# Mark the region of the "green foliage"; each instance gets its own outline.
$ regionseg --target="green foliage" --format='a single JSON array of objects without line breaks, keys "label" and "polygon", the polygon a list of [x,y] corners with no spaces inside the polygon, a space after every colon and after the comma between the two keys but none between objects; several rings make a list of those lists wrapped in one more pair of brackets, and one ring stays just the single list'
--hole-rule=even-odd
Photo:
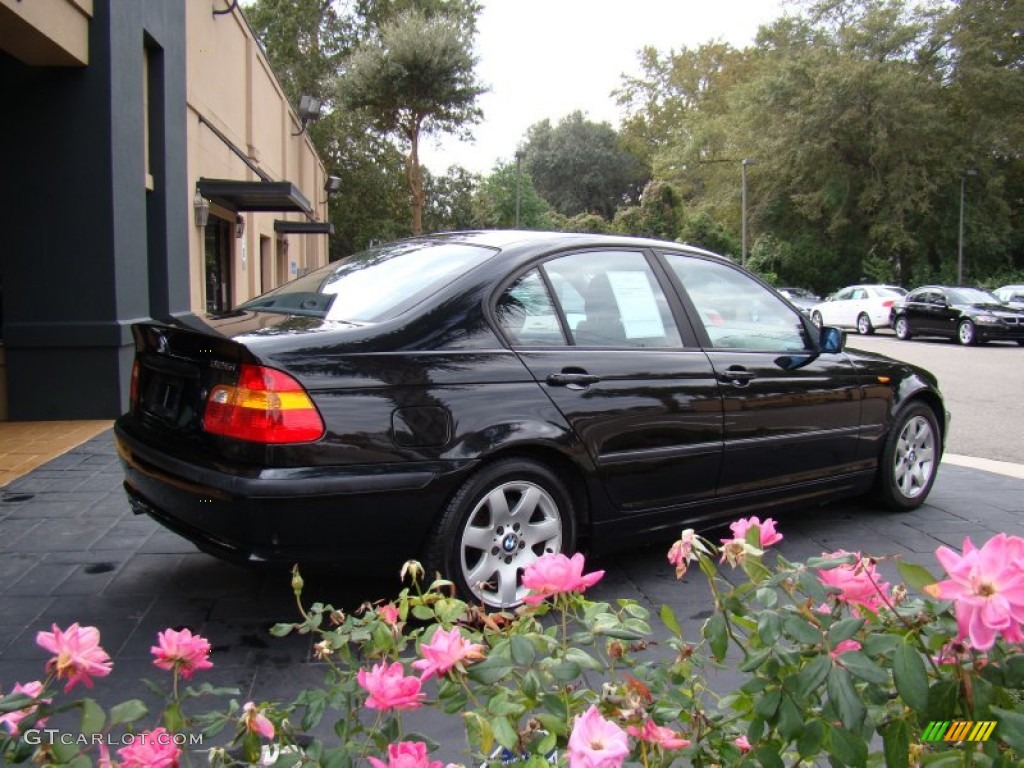
[{"label": "green foliage", "polygon": [[[324,684],[300,691],[290,703],[237,703],[238,692],[205,685],[180,691],[177,670],[158,721],[178,735],[203,733],[210,765],[243,765],[277,757],[277,765],[349,765],[368,756],[384,757],[396,742],[420,742],[426,750],[438,747],[429,734],[409,733],[404,710],[433,706],[438,714],[425,722],[460,721],[465,732],[465,765],[486,765],[499,747],[523,756],[524,762],[543,767],[552,751],[564,755],[580,714],[593,707],[614,727],[629,731],[629,763],[643,766],[694,765],[889,765],[1022,766],[1024,723],[1018,699],[1024,686],[1024,656],[1017,645],[1000,640],[984,654],[959,643],[952,605],[877,582],[872,560],[849,554],[792,563],[765,553],[760,526],[749,526],[741,550],[718,547],[684,530],[680,578],[692,562],[707,579],[713,611],[700,627],[684,628],[668,607],[659,612],[665,628],[654,631],[648,609],[633,600],[593,601],[576,592],[558,592],[547,602],[513,611],[490,612],[452,597],[450,581],[440,579],[424,587],[422,568],[408,568],[411,581],[392,602],[365,606],[350,615],[323,603],[303,604],[301,578],[292,578],[300,619],[272,627],[273,636],[308,635],[325,670]],[[105,710],[92,698],[64,701],[51,677],[37,696],[0,695],[0,714],[22,711],[21,734],[60,712],[77,711],[79,733],[117,739],[127,726],[143,730],[146,706],[134,699]],[[374,668],[393,667],[404,682],[383,687],[383,699],[419,685],[414,664],[448,655],[448,662],[419,706],[369,709],[364,675]],[[5,762],[87,766],[97,757],[91,739],[75,744],[39,745],[0,728],[0,755]],[[929,720],[998,721],[987,742],[922,742]],[[846,603],[844,589],[823,586],[820,572],[842,568],[857,584],[858,604]],[[639,737],[646,725],[658,725],[684,741],[670,747]],[[899,565],[908,583],[927,592],[934,579],[923,567]],[[741,677],[733,690],[715,692],[707,677],[725,667]],[[456,656],[448,644],[424,653],[442,631],[456,633],[463,646]],[[864,573],[876,591],[875,608],[864,607]],[[273,738],[259,735],[257,717],[273,728]],[[211,712],[200,706],[207,697],[219,701]],[[213,738],[227,727],[226,741],[214,746]],[[722,553],[730,564],[724,574],[717,564]]]},{"label": "green foliage", "polygon": [[479,187],[474,205],[475,217],[478,226],[488,228],[515,228],[517,206],[519,213],[519,229],[548,230],[554,228],[551,206],[539,195],[528,172],[515,162],[498,165]]},{"label": "green foliage", "polygon": [[598,214],[610,222],[619,206],[639,201],[640,193],[649,177],[649,170],[620,141],[617,133],[609,124],[590,121],[578,110],[561,120],[554,128],[548,120],[544,120],[528,128],[523,151],[523,164],[539,193],[559,213],[570,217],[585,213]]},{"label": "green foliage", "polygon": [[475,58],[472,51],[472,40],[458,18],[442,13],[431,15],[417,8],[410,8],[383,22],[376,37],[364,40],[348,58],[338,94],[340,103],[346,108],[365,112],[379,131],[398,139],[409,148],[405,163],[406,177],[412,201],[412,233],[421,234],[425,194],[419,157],[419,144],[423,135],[462,132],[482,117],[475,100],[485,90],[475,79]]}]

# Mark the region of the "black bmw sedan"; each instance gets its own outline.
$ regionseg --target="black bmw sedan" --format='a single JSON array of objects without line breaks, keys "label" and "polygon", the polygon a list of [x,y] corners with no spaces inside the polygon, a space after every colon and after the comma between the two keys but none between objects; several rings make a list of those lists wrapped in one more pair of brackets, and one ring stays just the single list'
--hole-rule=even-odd
[{"label": "black bmw sedan", "polygon": [[981,289],[965,287],[925,286],[916,289],[892,307],[891,323],[898,338],[905,341],[915,336],[940,336],[957,340],[961,345],[972,345],[994,340],[1014,341],[1024,346],[1024,310],[1002,302],[994,294]]},{"label": "black bmw sedan", "polygon": [[547,552],[604,551],[632,542],[678,534],[678,527],[875,491],[887,506],[901,511],[921,505],[931,489],[943,448],[948,419],[933,375],[907,364],[844,349],[841,331],[817,327],[767,285],[729,260],[683,244],[582,234],[495,231],[430,235],[377,247],[314,272],[207,321],[205,329],[142,322],[133,327],[136,351],[130,411],[115,424],[131,504],[211,553],[236,560],[351,564],[418,559],[453,580],[465,595],[491,606],[516,606],[526,594],[519,577],[530,562]]}]

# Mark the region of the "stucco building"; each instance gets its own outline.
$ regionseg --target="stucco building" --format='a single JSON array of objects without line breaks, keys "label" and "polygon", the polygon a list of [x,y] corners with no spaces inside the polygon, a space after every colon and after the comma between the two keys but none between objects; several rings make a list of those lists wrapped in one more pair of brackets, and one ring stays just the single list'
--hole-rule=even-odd
[{"label": "stucco building", "polygon": [[143,318],[189,320],[208,311],[227,309],[328,261],[327,178],[298,113],[290,105],[242,13],[233,0],[0,0],[0,89],[4,114],[0,124],[0,249],[0,420],[111,418],[126,408],[133,351],[130,324]]}]

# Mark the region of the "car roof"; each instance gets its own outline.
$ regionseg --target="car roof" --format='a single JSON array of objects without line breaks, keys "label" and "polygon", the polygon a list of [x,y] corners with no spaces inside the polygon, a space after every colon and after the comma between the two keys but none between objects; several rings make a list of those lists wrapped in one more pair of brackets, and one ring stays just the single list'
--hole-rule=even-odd
[{"label": "car roof", "polygon": [[732,261],[729,257],[694,245],[651,238],[606,234],[524,230],[468,230],[470,231],[442,232],[422,236],[426,239],[443,239],[502,249],[506,249],[515,246],[539,246],[585,244],[599,244],[656,248],[673,248],[708,256],[721,260]]}]

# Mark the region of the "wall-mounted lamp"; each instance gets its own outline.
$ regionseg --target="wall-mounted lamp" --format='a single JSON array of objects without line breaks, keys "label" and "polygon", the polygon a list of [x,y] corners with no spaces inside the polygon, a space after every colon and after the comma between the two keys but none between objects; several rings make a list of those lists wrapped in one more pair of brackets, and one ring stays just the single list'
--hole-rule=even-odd
[{"label": "wall-mounted lamp", "polygon": [[318,119],[323,105],[322,101],[310,95],[302,95],[297,110],[297,114],[301,121],[300,131],[292,133],[293,137],[304,133],[308,122]]},{"label": "wall-mounted lamp", "polygon": [[246,220],[242,215],[238,214],[236,218],[235,226],[236,238],[240,238],[244,236]]},{"label": "wall-mounted lamp", "polygon": [[209,201],[205,199],[197,188],[193,201],[195,226],[202,228],[206,226],[209,218],[210,206]]},{"label": "wall-mounted lamp", "polygon": [[329,195],[339,192],[341,190],[342,180],[339,176],[328,175],[324,185],[324,191]]}]

